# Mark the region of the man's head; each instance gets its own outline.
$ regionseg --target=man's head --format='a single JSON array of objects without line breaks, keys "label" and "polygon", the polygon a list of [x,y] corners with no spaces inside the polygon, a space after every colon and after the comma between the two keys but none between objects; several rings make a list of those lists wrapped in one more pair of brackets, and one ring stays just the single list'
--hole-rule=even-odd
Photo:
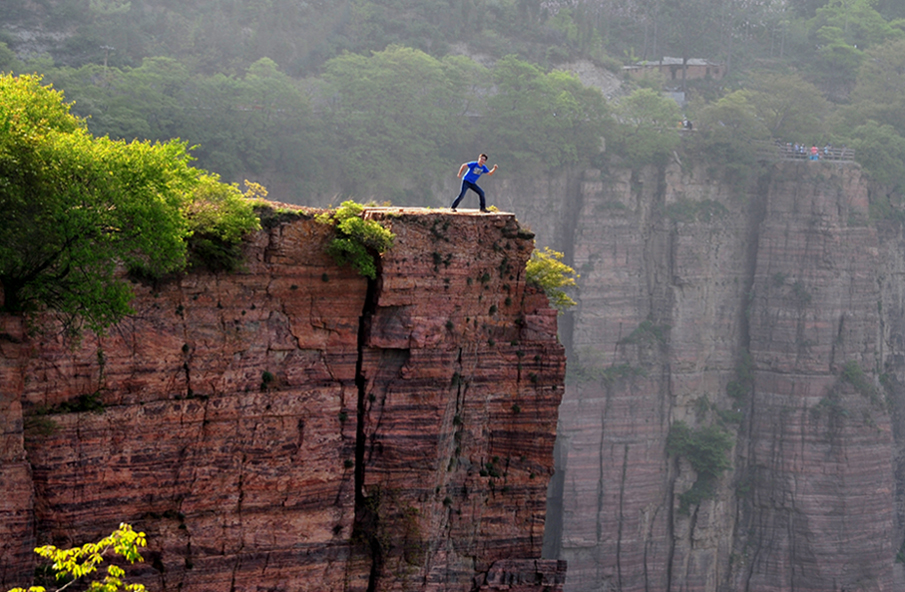
[{"label": "man's head", "polygon": [[478,160],[478,163],[483,165],[487,160],[488,158],[487,154],[481,153]]}]

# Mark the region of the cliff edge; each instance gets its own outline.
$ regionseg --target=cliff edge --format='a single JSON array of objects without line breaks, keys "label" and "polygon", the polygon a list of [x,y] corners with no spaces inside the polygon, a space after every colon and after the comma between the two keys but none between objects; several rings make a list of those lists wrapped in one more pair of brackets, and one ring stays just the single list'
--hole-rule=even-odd
[{"label": "cliff edge", "polygon": [[370,208],[364,215],[385,222],[396,235],[395,245],[382,259],[377,279],[368,281],[325,255],[333,231],[302,212],[275,218],[245,246],[246,269],[236,274],[195,273],[153,285],[136,285],[135,314],[103,336],[87,336],[75,350],[50,332],[30,337],[20,318],[0,316],[0,588],[28,583],[35,571],[34,545],[69,546],[100,538],[123,520],[148,533],[149,547],[131,575],[152,590],[513,590],[562,589],[566,562],[540,560],[558,406],[563,392],[565,356],[556,336],[557,316],[543,293],[525,284],[524,270],[534,238],[509,214],[472,216],[394,208]]}]

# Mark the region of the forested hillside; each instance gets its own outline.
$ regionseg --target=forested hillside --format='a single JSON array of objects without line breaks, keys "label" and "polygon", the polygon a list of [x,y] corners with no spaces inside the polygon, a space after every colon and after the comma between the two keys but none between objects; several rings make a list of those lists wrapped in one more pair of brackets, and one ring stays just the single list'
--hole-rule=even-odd
[{"label": "forested hillside", "polygon": [[[131,0],[6,0],[0,7],[0,69],[16,72],[37,72],[65,94],[93,133],[117,138],[163,140],[179,137],[189,143],[199,164],[236,183],[246,178],[266,183],[277,200],[317,204],[343,197],[390,199],[397,203],[442,205],[450,196],[438,194],[441,179],[451,177],[460,162],[483,150],[501,165],[500,174],[547,174],[566,167],[662,162],[680,142],[678,126],[683,116],[694,121],[696,134],[684,144],[688,157],[745,171],[753,156],[750,142],[757,139],[853,147],[873,177],[893,190],[905,180],[905,119],[901,89],[905,84],[905,6],[894,0],[558,0],[347,0],[343,1]],[[687,81],[685,109],[661,95],[665,80],[624,80],[620,96],[607,101],[597,89],[586,88],[566,69],[577,60],[587,60],[622,77],[622,66],[665,56],[708,59],[729,65],[725,79]]]}]

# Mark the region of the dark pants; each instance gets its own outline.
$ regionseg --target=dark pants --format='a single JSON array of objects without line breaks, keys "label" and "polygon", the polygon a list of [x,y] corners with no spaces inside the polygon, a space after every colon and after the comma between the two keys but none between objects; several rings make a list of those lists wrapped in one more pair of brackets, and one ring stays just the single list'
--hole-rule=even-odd
[{"label": "dark pants", "polygon": [[480,201],[480,207],[482,210],[486,209],[485,194],[483,190],[476,184],[472,182],[463,179],[460,193],[451,206],[452,210],[456,208],[465,195],[468,189],[470,189],[478,194]]}]

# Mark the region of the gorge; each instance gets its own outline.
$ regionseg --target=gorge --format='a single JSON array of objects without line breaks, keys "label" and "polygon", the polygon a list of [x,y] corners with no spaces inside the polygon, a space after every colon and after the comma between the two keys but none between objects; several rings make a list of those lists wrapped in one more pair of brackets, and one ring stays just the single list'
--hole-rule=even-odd
[{"label": "gorge", "polygon": [[[562,178],[549,194],[567,196],[562,200],[533,199],[519,217],[564,253],[581,275],[577,309],[566,314],[560,328],[569,356],[569,379],[561,407],[544,555],[568,560],[567,590],[799,591],[902,590],[903,580],[896,555],[903,541],[902,483],[903,337],[903,234],[899,219],[871,216],[868,200],[883,200],[854,164],[783,162],[765,164],[745,180],[681,162],[678,157],[666,167],[636,170],[584,171]],[[677,426],[725,434],[733,444],[726,456],[732,468],[702,475],[689,455],[676,454],[670,439]]]},{"label": "gorge", "polygon": [[[745,592],[902,590],[905,582],[897,555],[905,538],[903,435],[905,394],[905,234],[899,217],[875,206],[885,198],[854,163],[767,162],[744,178],[679,160],[665,166],[572,171],[545,180],[498,176],[486,184],[490,201],[508,214],[474,215],[440,210],[373,207],[366,214],[389,224],[398,237],[373,283],[336,264],[324,253],[330,231],[306,214],[279,213],[246,247],[248,267],[239,274],[192,274],[155,285],[138,284],[137,314],[102,338],[87,338],[74,350],[53,335],[29,336],[20,319],[3,316],[0,343],[3,392],[0,401],[0,587],[20,584],[31,576],[35,543],[74,544],[103,534],[124,519],[149,533],[148,560],[134,575],[153,590],[507,590]],[[576,307],[558,318],[541,291],[525,283],[524,269],[535,235],[538,246],[553,246],[580,272]]]}]

